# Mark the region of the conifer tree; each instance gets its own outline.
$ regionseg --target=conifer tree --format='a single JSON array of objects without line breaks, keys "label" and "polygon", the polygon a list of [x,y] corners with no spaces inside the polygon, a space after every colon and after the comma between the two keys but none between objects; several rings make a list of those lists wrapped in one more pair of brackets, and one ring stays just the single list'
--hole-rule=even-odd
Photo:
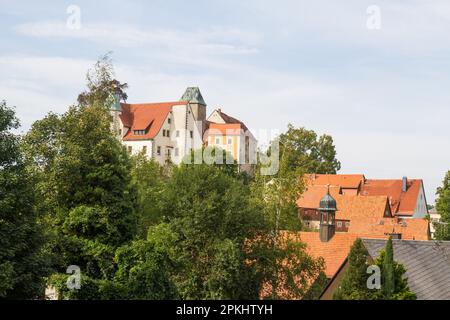
[{"label": "conifer tree", "polygon": [[394,264],[392,239],[390,237],[386,244],[384,258],[383,262],[382,277],[382,287],[384,296],[388,299],[391,297],[394,292],[395,288]]}]

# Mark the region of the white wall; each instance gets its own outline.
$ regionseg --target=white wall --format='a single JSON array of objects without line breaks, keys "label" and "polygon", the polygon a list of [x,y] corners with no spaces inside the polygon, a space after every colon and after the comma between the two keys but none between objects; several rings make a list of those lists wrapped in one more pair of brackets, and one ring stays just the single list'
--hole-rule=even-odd
[{"label": "white wall", "polygon": [[421,185],[417,200],[417,202],[415,210],[413,217],[416,218],[424,218],[428,213],[427,206],[424,189],[423,184],[422,182]]},{"label": "white wall", "polygon": [[132,149],[132,154],[135,155],[139,154],[143,149],[145,145],[147,147],[147,151],[146,155],[149,157],[151,157],[152,153],[152,140],[141,140],[137,141],[123,141],[123,143],[126,147],[128,151],[128,147],[131,147]]}]

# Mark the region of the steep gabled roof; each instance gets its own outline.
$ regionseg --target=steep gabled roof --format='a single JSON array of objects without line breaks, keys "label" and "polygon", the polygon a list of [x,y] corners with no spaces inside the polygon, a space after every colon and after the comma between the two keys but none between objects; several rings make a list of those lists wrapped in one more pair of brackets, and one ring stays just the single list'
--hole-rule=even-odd
[{"label": "steep gabled roof", "polygon": [[[180,101],[176,102],[151,103],[141,104],[121,104],[122,108],[122,113],[120,117],[123,124],[130,129],[123,139],[124,140],[146,140],[153,139],[159,132],[172,107],[176,105],[186,105],[187,101]],[[134,135],[134,130],[146,130],[146,135]]]},{"label": "steep gabled roof", "polygon": [[[377,196],[365,197],[349,195],[340,195],[340,187],[336,186],[329,187],[331,196],[335,199],[337,204],[336,219],[345,220],[350,220],[359,217],[363,218],[372,217],[376,217],[380,218],[384,217],[385,212],[388,207],[388,198],[385,196]],[[300,197],[297,201],[297,206],[303,208],[318,209],[320,200],[327,193],[328,187],[321,185],[313,185],[306,188],[307,189]]]},{"label": "steep gabled roof", "polygon": [[343,220],[348,220],[352,221],[356,219],[364,219],[377,218],[379,219],[385,217],[386,211],[389,211],[388,200],[386,196],[382,196],[364,197],[357,196],[337,195],[336,200],[337,204],[336,219]]},{"label": "steep gabled roof", "polygon": [[[443,242],[437,241],[415,241],[393,240],[393,245],[394,259],[405,266],[409,288],[416,294],[418,299],[423,300],[450,300],[450,241]],[[386,240],[362,239],[363,243],[372,258],[378,257],[380,251],[386,246]]]},{"label": "steep gabled roof", "polygon": [[394,213],[399,213],[412,216],[415,210],[419,193],[422,187],[423,181],[420,179],[407,179],[407,188],[406,192],[402,192],[402,179],[392,180],[370,179],[363,185],[361,192],[361,196],[372,196],[385,195],[389,197],[392,209]]},{"label": "steep gabled roof", "polygon": [[217,112],[221,118],[222,118],[226,125],[227,124],[240,124],[243,130],[246,131],[248,130],[247,126],[241,121],[235,118],[228,115],[221,111],[221,109],[215,109],[212,113]]},{"label": "steep gabled roof", "polygon": [[[326,185],[309,185],[304,193],[300,197],[297,201],[297,206],[301,208],[306,208],[315,209],[319,207],[320,200],[324,197],[327,192],[328,188]],[[336,186],[330,186],[329,191],[331,196],[336,199],[340,193],[340,187]]]}]

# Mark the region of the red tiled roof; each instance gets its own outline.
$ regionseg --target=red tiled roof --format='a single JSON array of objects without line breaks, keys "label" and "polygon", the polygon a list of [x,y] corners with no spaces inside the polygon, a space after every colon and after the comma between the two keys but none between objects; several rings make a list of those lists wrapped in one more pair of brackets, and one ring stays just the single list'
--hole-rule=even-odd
[{"label": "red tiled roof", "polygon": [[[365,197],[349,195],[343,195],[339,194],[340,188],[335,186],[329,188],[331,196],[336,200],[337,211],[336,212],[336,219],[343,220],[350,220],[356,217],[375,217],[382,218],[388,206],[388,200],[386,196],[377,196]],[[320,200],[324,197],[327,192],[328,187],[320,185],[309,186],[297,201],[297,206],[301,208],[317,209],[319,206]]]},{"label": "red tiled roof", "polygon": [[405,240],[429,240],[429,224],[426,219],[412,218],[400,219],[396,217],[392,218],[379,218],[374,217],[370,218],[355,218],[350,221],[350,226],[348,230],[349,233],[357,234],[361,236],[361,238],[387,237],[391,234],[401,234],[401,238]]},{"label": "red tiled roof", "polygon": [[304,176],[306,177],[307,184],[314,185],[320,185],[324,186],[328,185],[333,186],[339,186],[343,188],[352,188],[357,189],[360,185],[360,184],[364,183],[365,179],[364,175],[360,174],[308,174]]},{"label": "red tiled roof", "polygon": [[[297,201],[297,206],[302,208],[306,208],[315,209],[319,207],[319,203],[322,198],[326,195],[328,189],[326,185],[309,185],[304,193],[300,197]],[[340,192],[340,187],[334,186],[330,186],[329,190],[332,197],[336,199]]]},{"label": "red tiled roof", "polygon": [[221,109],[216,109],[216,110],[220,115],[226,124],[239,124],[241,125],[243,130],[245,131],[249,130],[248,129],[245,124],[241,121],[222,112]]},{"label": "red tiled roof", "polygon": [[[390,218],[378,219],[372,218],[368,220],[372,223],[368,229],[367,220],[352,220],[350,225],[349,232],[338,232],[327,242],[321,242],[319,232],[307,232],[289,233],[289,238],[306,244],[306,250],[308,254],[315,258],[323,257],[325,263],[325,273],[328,278],[332,278],[339,269],[347,257],[351,247],[357,238],[382,239],[388,239],[390,234],[401,233],[404,240],[429,240],[429,225],[427,220],[423,219],[406,219]],[[384,221],[383,225],[379,224],[380,221]]]},{"label": "red tiled roof", "polygon": [[406,215],[413,215],[417,203],[417,199],[423,182],[419,179],[408,179],[406,192],[402,192],[402,179],[392,180],[377,180],[366,180],[366,182],[363,186],[361,192],[361,196],[370,196],[385,195],[389,197],[391,203],[392,211],[395,213],[400,213]]},{"label": "red tiled roof", "polygon": [[337,195],[336,200],[337,209],[336,214],[336,219],[341,220],[348,220],[352,221],[356,219],[383,218],[388,207],[388,200],[386,196],[377,196],[367,197],[353,196]]},{"label": "red tiled roof", "polygon": [[[145,140],[152,139],[157,135],[169,113],[172,109],[172,106],[179,105],[186,105],[188,102],[180,101],[175,102],[152,103],[142,104],[121,104],[122,108],[121,120],[124,126],[130,128],[129,132],[124,136],[123,140]],[[134,130],[145,130],[147,131],[145,135],[134,135]]]},{"label": "red tiled roof", "polygon": [[290,239],[305,243],[307,245],[306,252],[313,257],[316,258],[322,257],[325,262],[325,273],[328,278],[332,278],[339,269],[347,257],[351,247],[356,239],[358,238],[358,234],[340,233],[335,234],[329,242],[320,242],[319,232],[299,232],[297,233],[288,234]]}]

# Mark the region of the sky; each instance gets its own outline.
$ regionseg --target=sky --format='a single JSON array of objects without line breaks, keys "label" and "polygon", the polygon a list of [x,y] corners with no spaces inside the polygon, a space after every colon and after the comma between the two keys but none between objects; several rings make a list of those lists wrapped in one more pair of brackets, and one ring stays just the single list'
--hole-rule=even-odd
[{"label": "sky", "polygon": [[15,107],[22,124],[21,131],[26,132],[34,122],[50,111],[63,113],[85,87],[87,71],[101,55],[111,51],[117,78],[129,84],[128,102],[135,103],[179,100],[187,86],[199,86],[210,112],[218,106],[227,113],[242,120],[255,132],[285,130],[288,123],[324,134],[332,135],[342,167],[340,173],[363,173],[368,178],[400,179],[404,176],[424,179],[428,203],[434,204],[436,188],[440,185],[450,165],[450,2],[446,0],[383,1],[379,0],[315,1],[288,0],[270,1],[263,0],[127,1],[52,1],[48,0],[30,1],[0,0],[0,98]]}]

